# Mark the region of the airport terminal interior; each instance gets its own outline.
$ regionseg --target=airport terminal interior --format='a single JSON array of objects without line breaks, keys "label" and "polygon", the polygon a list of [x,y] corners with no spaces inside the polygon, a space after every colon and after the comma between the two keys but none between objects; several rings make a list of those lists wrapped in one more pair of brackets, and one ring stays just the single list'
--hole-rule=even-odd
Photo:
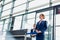
[{"label": "airport terminal interior", "polygon": [[36,24],[39,20],[39,16],[40,14],[44,14],[45,15],[45,19],[47,22],[47,29],[44,34],[45,36],[44,35],[44,40],[60,40],[60,0],[0,0],[0,40],[36,40],[36,37],[34,38],[30,36],[31,35],[27,33],[31,33],[30,32],[33,27],[33,24]]}]

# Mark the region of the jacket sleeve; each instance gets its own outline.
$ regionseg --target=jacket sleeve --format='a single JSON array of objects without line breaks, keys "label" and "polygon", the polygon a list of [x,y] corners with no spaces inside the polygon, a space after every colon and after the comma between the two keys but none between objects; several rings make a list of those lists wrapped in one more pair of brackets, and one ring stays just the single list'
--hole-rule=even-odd
[{"label": "jacket sleeve", "polygon": [[46,31],[47,27],[47,21],[44,21],[44,24],[42,25],[44,25],[40,31],[42,32]]},{"label": "jacket sleeve", "polygon": [[33,29],[31,29],[31,34],[33,31]]},{"label": "jacket sleeve", "polygon": [[40,29],[37,27],[38,25],[38,21],[36,25],[36,29],[36,30]]}]

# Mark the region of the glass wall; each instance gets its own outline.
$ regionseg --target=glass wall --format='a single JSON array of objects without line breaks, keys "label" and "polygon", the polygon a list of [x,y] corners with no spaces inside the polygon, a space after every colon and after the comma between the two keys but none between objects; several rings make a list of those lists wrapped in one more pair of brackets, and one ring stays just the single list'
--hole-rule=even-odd
[{"label": "glass wall", "polygon": [[5,40],[6,35],[6,31],[9,31],[7,30],[8,28],[8,23],[9,19],[1,21],[0,22],[0,40]]},{"label": "glass wall", "polygon": [[3,25],[3,22],[1,20],[0,25],[0,31],[2,31],[3,27],[2,29]]},{"label": "glass wall", "polygon": [[[2,35],[0,37],[1,40],[5,40],[6,35],[7,31],[11,31],[7,28],[9,28],[13,27],[13,30],[28,29],[28,32],[30,32],[30,30],[34,27],[32,27],[34,23],[36,23],[36,25],[39,20],[39,15],[42,13],[45,15],[45,19],[48,23],[47,27],[48,25],[48,28],[45,33],[45,40],[52,40],[53,24],[53,10],[46,11],[44,12],[39,12],[41,13],[34,12],[37,10],[43,9],[48,7],[53,6],[60,4],[60,0],[41,0],[43,1],[37,0],[21,0],[23,1],[19,0],[2,0],[0,3],[0,32]],[[59,34],[60,25],[60,20],[59,19],[60,15],[56,15],[56,40],[59,40],[60,38],[59,39],[60,35],[59,36],[60,32]],[[15,17],[14,21],[13,19],[14,23],[13,25],[11,17]],[[33,12],[31,11],[35,11],[32,13],[29,12]],[[51,4],[51,5],[50,6],[50,4]],[[1,20],[2,20],[2,21],[1,22]],[[10,25],[10,26],[9,27],[9,25]],[[11,27],[11,25],[12,25],[12,26]],[[2,37],[3,37],[3,38],[2,39]],[[33,40],[34,40],[34,39],[33,38]]]},{"label": "glass wall", "polygon": [[32,29],[33,23],[34,25],[35,17],[35,13],[30,13],[32,14],[27,14],[27,19],[23,20],[23,24],[22,29],[28,29],[26,28],[31,29]]},{"label": "glass wall", "polygon": [[59,20],[60,14],[59,14],[57,15],[56,16],[56,40],[60,40],[60,18]]}]

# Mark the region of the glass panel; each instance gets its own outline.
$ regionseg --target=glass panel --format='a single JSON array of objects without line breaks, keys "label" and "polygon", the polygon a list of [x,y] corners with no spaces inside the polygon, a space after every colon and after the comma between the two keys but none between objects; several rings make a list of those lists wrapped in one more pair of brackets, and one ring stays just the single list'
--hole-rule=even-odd
[{"label": "glass panel", "polygon": [[34,20],[36,19],[29,19],[31,20],[27,20],[27,22],[23,25],[22,29],[32,29],[34,27],[32,27],[34,23]]},{"label": "glass panel", "polygon": [[52,0],[52,4],[53,2],[52,6],[60,4],[60,0]]},{"label": "glass panel", "polygon": [[0,24],[0,31],[2,31],[3,24]]},{"label": "glass panel", "polygon": [[32,13],[27,15],[27,19],[30,19],[35,18],[35,13]]},{"label": "glass panel", "polygon": [[3,27],[3,21],[0,21],[0,38],[1,36],[0,40],[2,37],[2,35],[3,31],[2,33]]},{"label": "glass panel", "polygon": [[3,21],[1,22],[0,20],[0,33],[2,31],[3,25]]},{"label": "glass panel", "polygon": [[10,14],[11,10],[6,10],[8,11],[4,11],[2,14],[2,16],[5,16]]},{"label": "glass panel", "polygon": [[11,1],[13,0],[5,0],[5,4]]},{"label": "glass panel", "polygon": [[56,40],[60,40],[60,27],[56,27]]},{"label": "glass panel", "polygon": [[[47,5],[49,2],[49,0],[41,0],[43,1],[37,0],[35,0],[29,3],[29,10],[30,8],[35,10],[47,7],[50,7]],[[43,4],[43,2],[44,2],[44,3]]]},{"label": "glass panel", "polygon": [[[49,2],[49,0],[42,0],[41,2],[40,0],[35,0],[31,2],[29,8],[34,7],[45,4]],[[44,3],[43,3],[44,2]],[[35,4],[35,5],[34,4]],[[34,5],[34,6],[33,5]]]},{"label": "glass panel", "polygon": [[57,15],[56,16],[56,25],[60,25],[60,14],[59,14]]},{"label": "glass panel", "polygon": [[1,11],[1,6],[0,8],[0,13]]},{"label": "glass panel", "polygon": [[4,18],[1,18],[1,20],[11,17],[7,15],[8,16],[4,15],[6,16],[1,16]]},{"label": "glass panel", "polygon": [[20,30],[21,26],[21,24],[22,16],[18,16],[20,17],[16,17],[15,20],[13,30]]},{"label": "glass panel", "polygon": [[49,5],[44,5],[46,6],[40,5],[42,6],[37,6],[32,8],[28,8],[30,9],[29,12],[33,11],[38,10],[49,7]]},{"label": "glass panel", "polygon": [[[28,30],[34,28],[32,26],[33,26],[33,24],[35,23],[35,14],[37,14],[34,12],[34,13],[28,14],[26,16],[24,16],[24,18],[23,18],[23,26],[22,29],[28,29]],[[27,18],[27,20],[25,20],[25,17]],[[27,16],[27,17],[26,16]]]},{"label": "glass panel", "polygon": [[8,23],[9,19],[8,19],[6,20],[5,21],[4,27],[3,31],[8,31],[7,29],[8,27],[8,25],[9,21]]},{"label": "glass panel", "polygon": [[5,5],[3,9],[4,10],[8,9],[12,7],[12,3],[8,3],[10,4]]},{"label": "glass panel", "polygon": [[2,39],[3,40],[5,40],[6,36],[6,32],[3,32]]},{"label": "glass panel", "polygon": [[20,12],[20,13],[25,11],[26,7],[26,4],[19,6],[14,8],[14,9],[13,13]]},{"label": "glass panel", "polygon": [[22,4],[26,2],[26,0],[21,0],[23,1],[19,0],[16,0],[15,2],[15,6]]},{"label": "glass panel", "polygon": [[16,12],[16,14],[15,12],[13,16],[20,15],[20,14],[24,14],[26,12],[23,12],[19,13],[21,12]]},{"label": "glass panel", "polygon": [[[8,27],[6,24],[8,24],[7,21],[8,21],[7,19],[4,25],[3,26],[3,22],[4,21],[0,22],[0,40],[5,40],[6,31]],[[1,28],[2,28],[2,29],[1,30]],[[3,31],[2,32],[2,30],[3,30]]]}]

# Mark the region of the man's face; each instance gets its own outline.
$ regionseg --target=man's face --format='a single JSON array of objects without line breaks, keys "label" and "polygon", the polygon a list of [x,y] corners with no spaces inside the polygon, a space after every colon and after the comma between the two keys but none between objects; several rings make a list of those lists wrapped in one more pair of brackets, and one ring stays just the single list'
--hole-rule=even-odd
[{"label": "man's face", "polygon": [[34,23],[33,28],[36,28],[36,24],[35,25]]},{"label": "man's face", "polygon": [[37,27],[32,27],[35,28]]}]

